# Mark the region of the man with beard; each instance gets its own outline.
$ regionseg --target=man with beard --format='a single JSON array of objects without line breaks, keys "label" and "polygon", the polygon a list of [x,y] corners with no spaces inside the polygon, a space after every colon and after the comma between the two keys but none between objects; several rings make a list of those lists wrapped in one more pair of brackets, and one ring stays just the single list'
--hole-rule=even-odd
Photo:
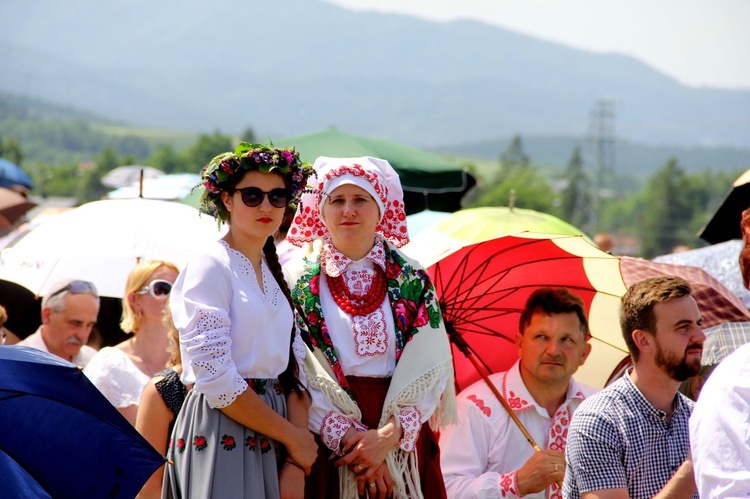
[{"label": "man with beard", "polygon": [[701,328],[702,319],[688,282],[674,275],[645,279],[631,286],[621,300],[620,324],[634,367],[619,380],[583,402],[573,416],[568,437],[563,495],[567,498],[609,498],[697,497],[691,462],[688,458],[690,445],[688,422],[694,403],[677,391],[681,382],[700,371],[702,346],[705,336]]},{"label": "man with beard", "polygon": [[85,344],[97,320],[100,304],[100,300],[95,285],[87,281],[67,279],[53,284],[42,300],[42,324],[37,331],[22,341],[18,345],[31,347],[51,353],[84,368],[97,351]]}]

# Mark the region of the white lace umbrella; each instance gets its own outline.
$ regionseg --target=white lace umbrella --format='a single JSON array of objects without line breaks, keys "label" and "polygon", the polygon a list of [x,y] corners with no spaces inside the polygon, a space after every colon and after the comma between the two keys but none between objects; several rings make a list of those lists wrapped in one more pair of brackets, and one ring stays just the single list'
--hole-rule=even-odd
[{"label": "white lace umbrella", "polygon": [[64,213],[50,217],[0,252],[0,279],[17,283],[41,297],[53,283],[65,278],[89,280],[95,284],[102,296],[122,297],[128,273],[138,261],[153,259],[167,260],[182,268],[188,259],[222,236],[226,229],[219,231],[215,219],[205,214],[200,216],[196,209],[180,203],[136,198],[124,200],[107,200],[91,202]]}]

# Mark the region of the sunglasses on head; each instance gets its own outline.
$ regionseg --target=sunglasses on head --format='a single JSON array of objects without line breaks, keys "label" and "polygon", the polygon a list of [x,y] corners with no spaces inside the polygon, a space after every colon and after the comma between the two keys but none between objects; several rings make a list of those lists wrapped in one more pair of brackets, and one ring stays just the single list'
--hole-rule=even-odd
[{"label": "sunglasses on head", "polygon": [[80,280],[74,280],[69,283],[65,286],[49,295],[47,299],[48,300],[57,295],[61,294],[65,292],[69,292],[72,294],[77,294],[90,293],[97,297],[98,297],[98,293],[96,288],[94,284],[88,281]]},{"label": "sunglasses on head", "polygon": [[290,197],[290,193],[287,189],[281,188],[276,188],[269,191],[264,191],[257,187],[248,187],[244,188],[236,189],[236,191],[240,192],[243,203],[249,207],[256,207],[262,204],[264,198],[267,194],[270,205],[276,208],[285,208],[288,204]]},{"label": "sunglasses on head", "polygon": [[173,285],[169,281],[158,279],[152,281],[147,285],[145,285],[136,292],[136,294],[144,294],[149,293],[155,298],[162,298],[167,297],[170,293]]}]

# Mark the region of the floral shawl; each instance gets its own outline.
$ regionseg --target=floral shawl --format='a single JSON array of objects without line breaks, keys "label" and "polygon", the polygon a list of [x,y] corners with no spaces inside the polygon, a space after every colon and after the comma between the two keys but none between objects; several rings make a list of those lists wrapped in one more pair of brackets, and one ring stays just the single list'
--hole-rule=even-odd
[{"label": "floral shawl", "polygon": [[[451,351],[433,287],[427,274],[418,264],[390,246],[386,240],[385,245],[388,294],[396,325],[396,366],[386,398],[379,426],[398,414],[401,406],[414,405],[415,401],[427,394],[440,398],[440,404],[429,420],[433,428],[455,421],[455,397]],[[290,279],[297,320],[309,351],[304,366],[306,381],[323,392],[340,412],[351,419],[361,420],[361,413],[353,400],[328,332],[320,303],[320,246],[317,241],[302,248],[304,258],[285,267]],[[395,447],[385,459],[394,482],[394,497],[418,497],[420,489],[415,452],[407,453]],[[356,484],[349,470],[343,467],[340,474],[342,497],[356,497]]]}]

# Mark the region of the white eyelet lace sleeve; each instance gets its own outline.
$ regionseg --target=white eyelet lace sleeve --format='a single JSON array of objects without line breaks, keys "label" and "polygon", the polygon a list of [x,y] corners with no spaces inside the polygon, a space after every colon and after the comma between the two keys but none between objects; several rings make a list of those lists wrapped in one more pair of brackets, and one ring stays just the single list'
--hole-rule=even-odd
[{"label": "white eyelet lace sleeve", "polygon": [[194,389],[204,394],[210,406],[214,408],[222,408],[231,404],[248,386],[243,377],[239,375],[232,356],[231,346],[229,309],[232,298],[232,276],[229,265],[207,255],[193,259],[181,273],[175,283],[170,299],[170,304],[175,324],[180,332],[180,343],[183,356],[183,363],[188,363],[195,377]]}]

